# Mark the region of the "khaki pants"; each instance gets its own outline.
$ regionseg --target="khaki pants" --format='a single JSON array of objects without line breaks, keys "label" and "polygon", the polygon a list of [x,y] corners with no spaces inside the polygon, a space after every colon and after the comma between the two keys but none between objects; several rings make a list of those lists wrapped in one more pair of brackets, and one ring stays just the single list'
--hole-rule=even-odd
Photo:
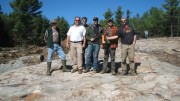
[{"label": "khaki pants", "polygon": [[70,52],[71,50],[71,55],[73,63],[73,69],[82,69],[82,62],[83,64],[82,55],[83,51],[82,44],[81,42],[75,43],[71,42],[71,47]]},{"label": "khaki pants", "polygon": [[135,72],[134,61],[135,52],[134,49],[134,45],[132,44],[130,45],[122,44],[121,49],[122,49],[121,52],[122,64],[121,62],[122,72],[127,72],[127,65],[126,60],[128,56],[129,60],[130,71]]}]

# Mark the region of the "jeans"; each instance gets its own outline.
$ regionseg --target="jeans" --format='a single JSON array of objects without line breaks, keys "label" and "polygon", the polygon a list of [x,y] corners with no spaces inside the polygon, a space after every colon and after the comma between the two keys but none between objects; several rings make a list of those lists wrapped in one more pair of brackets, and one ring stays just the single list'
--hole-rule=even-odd
[{"label": "jeans", "polygon": [[91,57],[93,53],[93,68],[94,70],[98,70],[99,66],[98,62],[98,58],[100,47],[100,45],[98,44],[89,44],[87,47],[87,53],[86,60],[87,60],[86,64],[86,68],[89,69],[90,69],[92,61]]},{"label": "jeans", "polygon": [[53,47],[49,48],[48,47],[48,51],[47,62],[52,62],[52,57],[55,51],[57,52],[59,58],[63,60],[65,60],[66,56],[63,50],[62,51],[62,47],[57,44],[53,44]]}]

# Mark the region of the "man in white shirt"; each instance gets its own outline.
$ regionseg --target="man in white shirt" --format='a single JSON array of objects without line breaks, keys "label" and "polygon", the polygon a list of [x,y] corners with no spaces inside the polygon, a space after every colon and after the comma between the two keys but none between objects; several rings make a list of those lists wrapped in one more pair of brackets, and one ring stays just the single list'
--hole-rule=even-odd
[{"label": "man in white shirt", "polygon": [[85,38],[86,28],[85,30],[84,26],[80,25],[80,17],[75,17],[74,21],[74,25],[70,27],[70,28],[67,34],[67,48],[70,48],[72,60],[73,60],[73,68],[71,72],[72,73],[76,72],[77,70],[80,75],[82,72],[83,67],[82,64],[83,62],[82,57],[83,49],[85,46],[86,41]]}]

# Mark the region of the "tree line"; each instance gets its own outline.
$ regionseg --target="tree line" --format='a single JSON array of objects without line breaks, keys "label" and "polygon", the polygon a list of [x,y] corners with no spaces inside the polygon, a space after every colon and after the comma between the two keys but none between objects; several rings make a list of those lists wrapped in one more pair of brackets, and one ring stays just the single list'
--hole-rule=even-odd
[{"label": "tree line", "polygon": [[[2,9],[0,4],[0,47],[7,47],[14,46],[23,47],[27,47],[27,45],[33,45],[44,46],[45,44],[43,38],[45,30],[50,26],[49,19],[45,17],[47,16],[42,15],[42,11],[40,11],[40,9],[43,5],[43,3],[38,0],[13,0],[13,1],[9,3],[10,6],[13,10],[13,12],[9,14],[3,13]],[[126,15],[127,20],[129,25],[133,27],[138,35],[141,37],[145,36],[144,35],[144,31],[147,30],[152,37],[162,37],[166,36],[169,37],[180,36],[180,5],[179,0],[165,0],[165,1],[162,5],[163,9],[155,7],[150,8],[150,10],[143,13],[141,17],[138,13],[136,16],[132,16],[130,9],[123,13],[121,5],[118,7],[116,11],[113,12],[110,8],[103,14],[104,18],[105,19],[100,19],[99,23],[104,27],[107,25],[107,21],[110,17],[114,19],[115,26],[120,27],[121,25],[121,19],[123,15]],[[57,26],[61,29],[61,33],[64,39],[66,36],[66,34],[70,26],[65,17],[59,17],[58,15],[57,20]]]}]

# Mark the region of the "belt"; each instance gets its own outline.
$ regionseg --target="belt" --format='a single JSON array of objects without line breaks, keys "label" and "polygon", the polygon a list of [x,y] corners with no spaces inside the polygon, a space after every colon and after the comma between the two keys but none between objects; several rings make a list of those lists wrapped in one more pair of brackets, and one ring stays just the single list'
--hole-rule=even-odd
[{"label": "belt", "polygon": [[73,43],[79,43],[83,41],[81,41],[69,41]]}]

